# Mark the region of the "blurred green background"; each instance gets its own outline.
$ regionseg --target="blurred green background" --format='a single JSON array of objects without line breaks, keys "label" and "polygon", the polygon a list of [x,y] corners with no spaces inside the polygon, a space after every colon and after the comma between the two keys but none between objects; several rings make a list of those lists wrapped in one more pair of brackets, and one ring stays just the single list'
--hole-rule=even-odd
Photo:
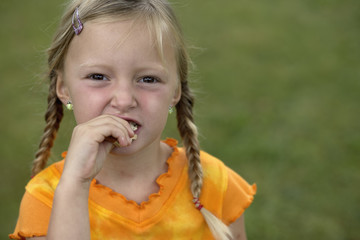
[{"label": "blurred green background", "polygon": [[[258,192],[254,202],[246,212],[246,226],[249,239],[302,239],[351,240],[360,239],[360,108],[360,0],[241,0],[235,1],[187,0],[175,2],[175,8],[181,21],[188,40],[194,47],[191,51],[196,68],[192,75],[197,93],[196,118],[201,134],[202,148],[220,158],[251,183],[257,182]],[[4,239],[14,228],[24,187],[29,179],[31,162],[44,126],[43,116],[46,108],[47,85],[43,75],[46,69],[44,50],[48,47],[62,11],[63,0],[42,1],[38,0],[17,1],[1,0],[0,55],[1,83],[0,94],[1,114],[0,123],[1,181],[0,238]],[[74,123],[71,115],[67,114],[58,136],[51,161],[59,160],[59,154],[66,148]],[[172,118],[165,135],[177,136]]]}]

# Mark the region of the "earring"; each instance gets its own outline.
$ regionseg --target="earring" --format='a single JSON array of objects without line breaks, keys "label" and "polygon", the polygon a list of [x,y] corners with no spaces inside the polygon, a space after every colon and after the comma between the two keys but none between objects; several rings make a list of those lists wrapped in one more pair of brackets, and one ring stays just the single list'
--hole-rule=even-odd
[{"label": "earring", "polygon": [[172,114],[174,111],[173,106],[170,105],[168,110],[169,114]]},{"label": "earring", "polygon": [[69,111],[73,110],[73,103],[72,105],[71,101],[68,101],[66,105],[66,107]]}]

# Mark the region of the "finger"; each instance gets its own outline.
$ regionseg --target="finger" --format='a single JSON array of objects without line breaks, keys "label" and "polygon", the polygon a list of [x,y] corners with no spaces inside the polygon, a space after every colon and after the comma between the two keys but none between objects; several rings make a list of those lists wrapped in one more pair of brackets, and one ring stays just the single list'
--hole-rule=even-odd
[{"label": "finger", "polygon": [[112,143],[117,142],[122,146],[126,146],[130,145],[135,134],[131,128],[129,123],[125,120],[115,116],[109,115],[101,115],[85,123],[80,124],[76,127],[82,134],[89,137],[88,139],[92,139],[99,143],[103,142],[105,140]]},{"label": "finger", "polygon": [[102,136],[99,140],[99,142],[107,141],[113,143],[118,142],[116,143],[122,146],[127,146],[132,142],[126,129],[122,126],[118,126],[115,124],[108,124],[110,123],[106,124],[97,127],[99,132],[100,131]]},{"label": "finger", "polygon": [[121,125],[122,123],[123,128],[124,126],[127,131],[130,137],[133,137],[135,134],[133,129],[128,121],[121,118],[114,116],[110,115],[108,115],[116,121],[118,121]]},{"label": "finger", "polygon": [[130,137],[133,137],[135,135],[134,131],[130,125],[129,122],[123,119],[113,115],[102,115],[98,117],[99,121],[95,121],[94,124],[99,125],[100,125],[108,123],[112,123],[116,124],[119,128],[124,129],[126,129],[127,133]]}]

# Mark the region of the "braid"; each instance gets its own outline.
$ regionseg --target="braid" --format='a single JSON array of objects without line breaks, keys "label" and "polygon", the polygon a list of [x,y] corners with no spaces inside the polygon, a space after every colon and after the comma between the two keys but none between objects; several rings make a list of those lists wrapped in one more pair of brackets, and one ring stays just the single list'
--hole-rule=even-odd
[{"label": "braid", "polygon": [[56,81],[57,77],[53,72],[50,76],[50,82],[48,100],[48,108],[46,112],[45,117],[46,124],[42,138],[39,145],[39,148],[35,155],[35,160],[33,161],[32,174],[33,176],[40,172],[41,170],[45,168],[47,162],[50,155],[50,152],[56,137],[56,134],[59,128],[61,120],[63,116],[63,110],[61,101],[57,98],[56,91]]},{"label": "braid", "polygon": [[194,197],[199,198],[200,196],[202,185],[202,179],[203,175],[200,160],[200,152],[198,138],[198,133],[196,125],[194,124],[193,115],[192,111],[194,103],[194,97],[189,88],[187,82],[183,82],[181,85],[182,89],[182,94],[181,98],[179,102],[176,106],[177,110],[177,116],[178,128],[186,150],[186,155],[188,159],[189,165],[189,176],[191,183],[191,191]]},{"label": "braid", "polygon": [[[191,185],[191,191],[194,198],[199,200],[203,183],[203,173],[200,158],[200,149],[198,139],[198,131],[193,119],[193,113],[192,111],[194,103],[194,97],[190,89],[186,80],[181,82],[182,94],[179,102],[176,106],[177,110],[177,116],[178,128],[186,150],[186,154],[189,164],[189,168],[188,172]],[[205,208],[201,206],[200,210],[214,237],[219,240],[226,240],[231,239],[231,233],[228,227],[218,218]]]},{"label": "braid", "polygon": [[[118,19],[117,16],[122,16],[126,19],[132,17],[144,16],[145,21],[150,16],[154,20],[150,22],[156,35],[157,46],[160,50],[160,55],[164,54],[162,51],[163,36],[169,36],[174,42],[177,55],[178,73],[181,84],[181,97],[179,102],[176,106],[177,112],[178,129],[186,150],[186,154],[189,164],[189,169],[188,173],[190,181],[191,191],[194,198],[200,199],[203,183],[203,172],[200,159],[200,151],[197,128],[194,123],[193,114],[194,97],[187,83],[188,66],[191,61],[188,55],[185,44],[179,24],[173,11],[166,0],[142,1],[85,1],[73,0],[64,14],[61,23],[53,41],[52,45],[48,51],[49,56],[48,61],[50,72],[50,81],[48,101],[48,108],[45,116],[46,124],[40,144],[33,163],[32,173],[34,175],[41,171],[45,166],[50,155],[50,151],[52,147],[63,116],[63,109],[61,101],[57,98],[56,89],[57,76],[54,70],[62,70],[65,56],[71,41],[75,34],[71,26],[71,22],[75,7],[80,6],[80,12],[83,23],[96,19]],[[216,239],[226,240],[230,238],[231,234],[227,226],[210,212],[203,207],[199,208],[212,233]]]}]

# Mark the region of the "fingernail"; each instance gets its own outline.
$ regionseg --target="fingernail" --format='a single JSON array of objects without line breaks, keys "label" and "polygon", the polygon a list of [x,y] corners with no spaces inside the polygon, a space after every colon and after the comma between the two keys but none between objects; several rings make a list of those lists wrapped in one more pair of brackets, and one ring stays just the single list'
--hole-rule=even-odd
[{"label": "fingernail", "polygon": [[127,139],[124,138],[126,137],[121,137],[121,144],[122,146],[126,146],[127,144]]}]

